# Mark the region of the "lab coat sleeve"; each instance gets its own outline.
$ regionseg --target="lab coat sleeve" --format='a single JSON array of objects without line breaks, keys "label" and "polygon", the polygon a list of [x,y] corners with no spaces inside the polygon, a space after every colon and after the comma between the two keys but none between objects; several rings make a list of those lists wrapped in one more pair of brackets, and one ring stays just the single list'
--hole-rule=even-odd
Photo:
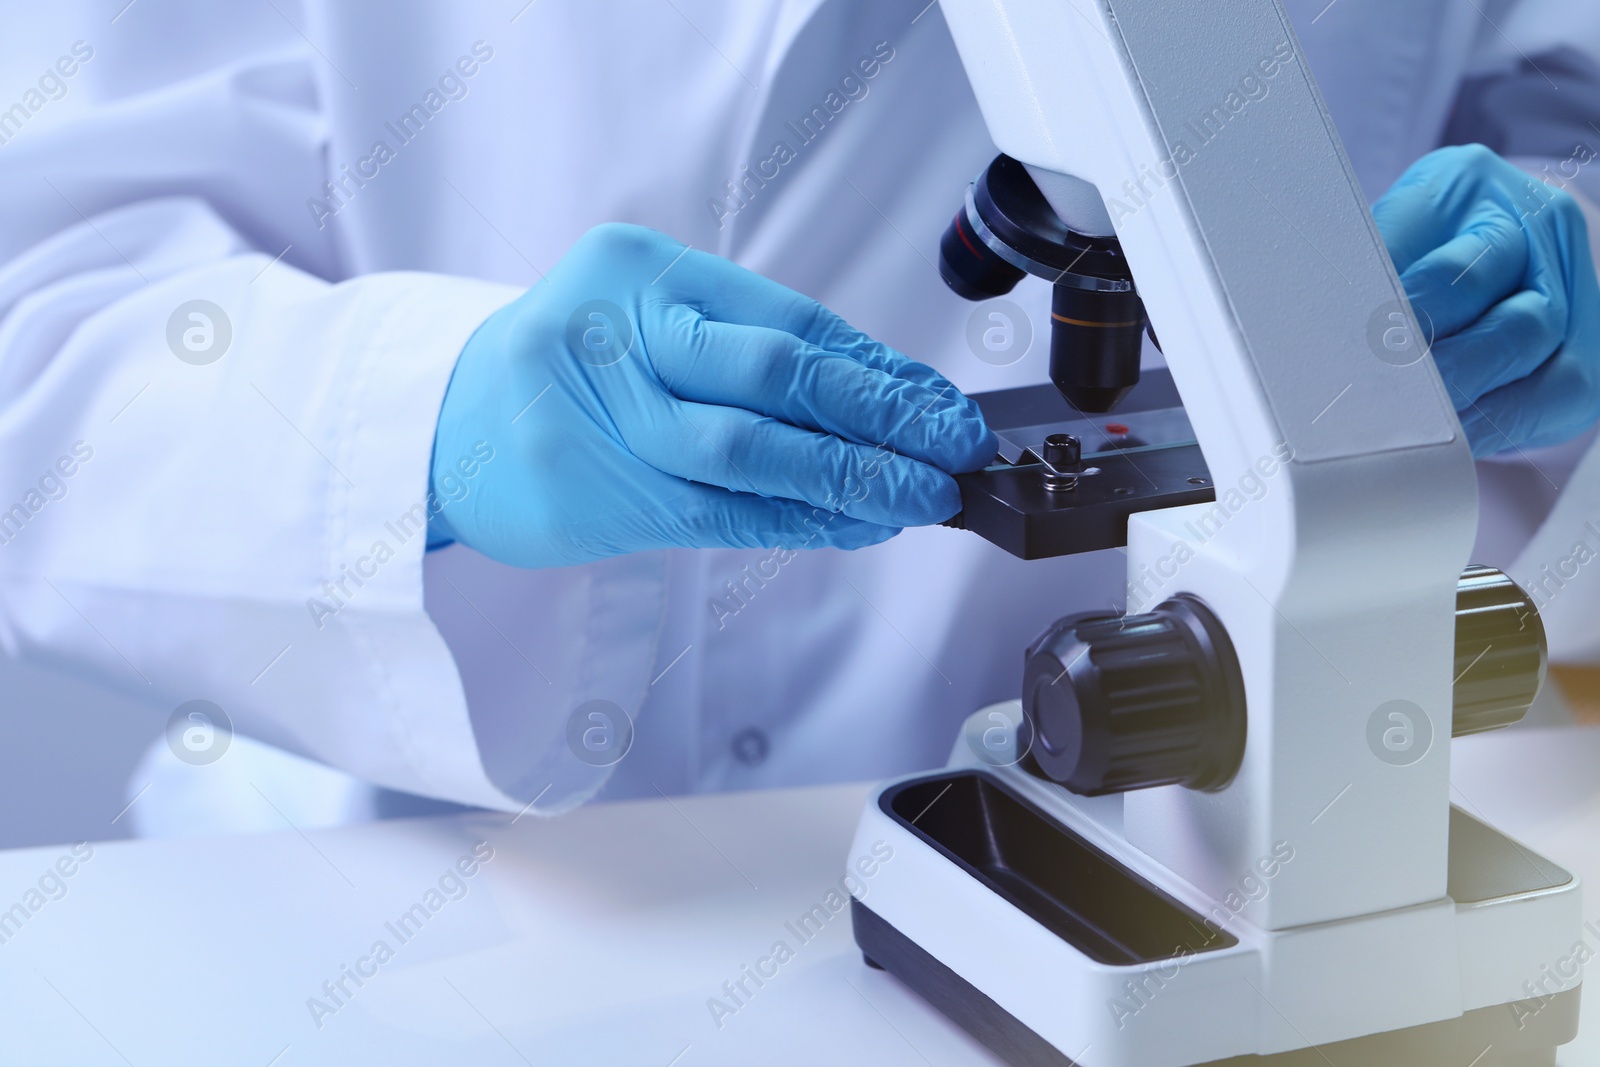
[{"label": "lab coat sleeve", "polygon": [[[334,284],[339,254],[333,231],[308,226],[305,197],[320,186],[324,135],[304,57],[286,53],[244,62],[187,83],[127,98],[5,146],[0,178],[9,223],[0,229],[0,643],[8,653],[53,663],[173,709],[190,700],[211,701],[242,732],[395,789],[515,811],[534,797],[507,794],[486,773],[454,658],[423,606],[426,504],[434,422],[457,354],[478,324],[519,290],[493,283],[425,274],[373,274]],[[543,804],[561,806],[594,791],[606,771],[580,765]],[[651,631],[637,641],[641,671],[653,650]],[[530,765],[559,760],[544,751],[525,754]],[[555,726],[542,741],[566,749]]]},{"label": "lab coat sleeve", "polygon": [[[1499,62],[1463,82],[1442,140],[1443,144],[1482,143],[1554,185],[1582,192],[1591,201],[1600,202],[1600,133],[1593,124],[1600,111],[1600,57],[1571,45]],[[1501,39],[1487,23],[1483,31],[1486,41],[1498,45]]]},{"label": "lab coat sleeve", "polygon": [[421,576],[432,429],[455,356],[478,322],[517,291],[488,283],[419,274],[375,274],[333,286],[251,249],[201,201],[166,198],[116,209],[69,228],[0,269],[0,379],[0,636],[11,653],[53,660],[174,708],[194,698],[216,703],[240,730],[391,787],[485,805],[521,807],[488,784],[452,659],[423,609]]}]

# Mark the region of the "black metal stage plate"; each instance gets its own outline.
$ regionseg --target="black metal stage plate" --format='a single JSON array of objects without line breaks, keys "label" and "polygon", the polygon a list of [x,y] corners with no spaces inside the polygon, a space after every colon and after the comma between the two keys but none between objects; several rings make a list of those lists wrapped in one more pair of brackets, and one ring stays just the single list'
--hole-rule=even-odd
[{"label": "black metal stage plate", "polygon": [[[1146,370],[1139,384],[1114,414],[1092,416],[1072,410],[1052,384],[976,394],[974,398],[1003,444],[997,462],[984,470],[956,476],[964,509],[945,525],[971,531],[1024,559],[1044,558],[1126,545],[1128,517],[1135,512],[1214,501],[1215,494],[1210,475],[1166,370]],[[1068,432],[1082,440],[1084,470],[1071,491],[1050,491],[1044,484],[1045,469],[1037,457],[1046,434]]]}]

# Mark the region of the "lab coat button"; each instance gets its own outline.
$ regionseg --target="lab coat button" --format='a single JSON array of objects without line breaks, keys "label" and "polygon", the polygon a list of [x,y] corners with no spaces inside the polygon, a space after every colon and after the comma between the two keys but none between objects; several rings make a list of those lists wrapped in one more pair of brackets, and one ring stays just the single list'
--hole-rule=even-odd
[{"label": "lab coat button", "polygon": [[764,762],[769,753],[770,745],[767,735],[758,728],[750,727],[741,731],[732,738],[731,747],[735,758],[744,765],[754,767]]}]

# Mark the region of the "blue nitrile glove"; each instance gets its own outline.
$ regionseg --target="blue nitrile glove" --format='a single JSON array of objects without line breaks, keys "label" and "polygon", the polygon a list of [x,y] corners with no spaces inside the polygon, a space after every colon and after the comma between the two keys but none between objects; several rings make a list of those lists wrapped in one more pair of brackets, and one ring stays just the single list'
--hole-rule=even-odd
[{"label": "blue nitrile glove", "polygon": [[1600,419],[1600,292],[1582,211],[1571,196],[1527,174],[1479,144],[1436,150],[1415,163],[1373,207],[1373,213],[1424,332],[1432,335],[1431,350],[1476,456],[1561,443],[1580,434]]},{"label": "blue nitrile glove", "polygon": [[444,508],[430,519],[429,544],[456,539],[501,562],[529,568],[573,564],[641,550],[671,547],[861,547],[885,540],[904,526],[938,523],[960,510],[959,494],[950,473],[978,469],[992,460],[998,444],[974,403],[934,370],[871,340],[810,299],[721,259],[642,227],[604,224],[582,237],[544,280],[484,322],[462,350],[435,431],[431,487]]}]

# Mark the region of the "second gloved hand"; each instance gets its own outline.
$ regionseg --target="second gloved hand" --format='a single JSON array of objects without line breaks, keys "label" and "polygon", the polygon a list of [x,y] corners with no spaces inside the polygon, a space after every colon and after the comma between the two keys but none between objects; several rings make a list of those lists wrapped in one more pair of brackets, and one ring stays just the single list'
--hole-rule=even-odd
[{"label": "second gloved hand", "polygon": [[[434,448],[433,487],[444,508],[430,520],[429,544],[456,539],[499,561],[526,567],[568,565],[641,550],[669,547],[858,547],[882,541],[905,526],[941,522],[961,507],[951,472],[979,469],[993,458],[997,443],[974,404],[938,373],[866,337],[812,300],[721,259],[640,227],[607,224],[587,233],[540,284],[484,322],[459,356],[440,414]],[[481,441],[495,449],[464,498],[451,503],[438,482]]]},{"label": "second gloved hand", "polygon": [[1431,351],[1477,457],[1517,448],[1553,445],[1576,437],[1600,419],[1600,292],[1582,211],[1573,197],[1529,175],[1480,145],[1439,149],[1416,162],[1374,206],[1373,213],[1422,328],[1431,338]]}]

